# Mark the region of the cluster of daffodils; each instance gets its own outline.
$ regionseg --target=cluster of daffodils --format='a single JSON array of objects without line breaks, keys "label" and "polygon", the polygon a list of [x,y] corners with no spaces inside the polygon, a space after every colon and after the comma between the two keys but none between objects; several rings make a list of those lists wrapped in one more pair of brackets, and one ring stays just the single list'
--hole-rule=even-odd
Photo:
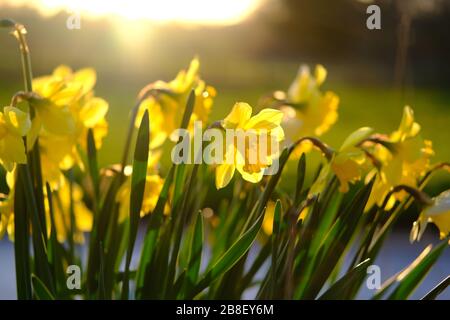
[{"label": "cluster of daffodils", "polygon": [[[225,140],[223,147],[223,161],[215,165],[215,185],[218,190],[230,184],[236,170],[246,182],[259,183],[268,169],[279,156],[280,152],[271,142],[286,146],[295,146],[294,151],[295,156],[312,151],[315,146],[326,153],[326,162],[308,191],[312,195],[319,195],[331,179],[336,177],[339,183],[339,192],[348,193],[352,184],[361,181],[365,183],[375,182],[366,208],[385,206],[388,211],[396,202],[405,200],[406,192],[391,192],[394,187],[402,185],[421,190],[421,181],[429,171],[433,151],[431,142],[420,137],[420,124],[415,122],[413,110],[409,107],[405,107],[399,128],[390,134],[377,133],[374,129],[365,127],[354,131],[337,150],[332,149],[318,139],[333,126],[338,117],[339,98],[334,92],[320,90],[327,77],[327,70],[319,64],[311,74],[309,67],[302,66],[287,92],[277,91],[267,99],[262,100],[258,113],[247,103],[237,102],[226,117],[221,121],[214,122],[224,133],[228,130],[255,133],[257,139],[240,149],[236,140]],[[96,146],[100,147],[108,129],[105,117],[109,107],[106,101],[94,95],[93,88],[96,81],[96,75],[93,69],[83,69],[76,72],[65,66],[59,66],[51,75],[35,79],[33,83],[34,93],[29,99],[29,107],[7,106],[0,114],[0,163],[8,172],[9,195],[3,197],[1,204],[0,234],[12,229],[15,165],[27,163],[27,153],[37,146],[40,152],[43,180],[49,182],[55,192],[54,203],[59,240],[63,242],[71,224],[69,202],[70,198],[76,214],[76,239],[82,241],[82,231],[89,231],[92,226],[92,214],[83,201],[83,193],[80,187],[67,179],[63,173],[75,166],[84,170],[83,154],[81,150],[85,150],[88,130],[92,130]],[[199,59],[193,59],[188,69],[180,71],[172,82],[157,81],[144,88],[141,94],[136,117],[133,121],[138,125],[145,111],[150,115],[150,151],[141,216],[151,213],[155,207],[165,180],[160,176],[158,164],[163,145],[181,123],[189,95],[194,92],[195,102],[187,130],[193,131],[193,121],[200,120],[206,127],[216,91],[199,77]],[[434,222],[439,228],[443,238],[450,232],[449,193],[445,192],[434,200],[434,205],[426,208],[414,226],[413,239],[420,238],[427,223]],[[119,206],[119,222],[124,221],[129,215],[131,183],[131,166],[123,168],[125,179],[114,199]],[[273,217],[270,213],[272,205],[268,207],[264,229],[270,233]],[[262,143],[267,143],[264,155],[259,152]]]},{"label": "cluster of daffodils", "polygon": [[103,139],[107,133],[108,127],[105,117],[108,110],[108,103],[103,99],[95,96],[93,90],[96,80],[96,72],[92,69],[84,69],[74,72],[68,66],[60,66],[54,70],[52,75],[38,78],[33,81],[33,89],[41,98],[33,100],[31,104],[36,113],[32,121],[31,133],[27,138],[28,148],[32,148],[38,136],[39,138],[39,148],[42,160],[42,169],[45,179],[53,184],[60,184],[61,170],[67,170],[76,165],[84,166],[77,148],[78,144],[85,147],[87,139],[87,132],[91,128],[95,139],[96,147],[100,149]]},{"label": "cluster of daffodils", "polygon": [[135,122],[136,126],[139,126],[142,116],[147,109],[151,118],[150,139],[150,149],[155,149],[161,146],[179,126],[182,120],[187,100],[192,89],[195,93],[195,103],[192,115],[190,119],[189,127],[192,131],[194,121],[200,120],[205,125],[211,110],[216,92],[212,86],[207,85],[199,76],[199,60],[196,58],[191,61],[188,70],[181,70],[173,80],[168,82],[158,81],[152,83],[143,89],[142,92],[149,93],[149,97],[143,100],[139,108],[139,112]]},{"label": "cluster of daffodils", "polygon": [[[419,189],[423,187],[422,182],[431,169],[431,159],[434,154],[431,141],[422,138],[420,134],[420,125],[415,121],[413,111],[410,107],[406,106],[398,129],[390,134],[375,133],[374,129],[366,127],[361,128],[350,134],[338,150],[329,149],[331,156],[321,170],[319,175],[309,190],[311,195],[320,194],[333,176],[337,178],[340,184],[339,191],[345,193],[349,191],[350,185],[363,179],[366,184],[375,179],[373,187],[366,209],[369,209],[375,205],[380,207],[384,205],[385,210],[391,209],[397,201],[403,201],[407,195],[406,191],[396,192],[390,192],[395,187],[401,185]],[[336,121],[338,116],[339,97],[331,91],[321,92],[320,87],[325,81],[327,72],[323,66],[319,65],[315,68],[314,77],[307,66],[301,67],[294,81],[287,92],[276,91],[268,102],[277,107],[283,112],[281,127],[285,134],[287,145],[300,142],[293,153],[297,155],[311,151],[314,144],[312,139],[303,139],[307,137],[319,137],[331,128]],[[419,239],[424,230],[427,223],[432,221],[439,227],[441,239],[449,234],[450,217],[449,212],[449,193],[445,192],[433,200],[434,205],[426,207],[424,211],[414,225],[412,239]],[[267,208],[266,220],[263,225],[265,230],[270,230],[270,226],[273,220],[273,204]],[[322,150],[329,147],[322,144]],[[304,217],[307,210],[300,215]]]},{"label": "cluster of daffodils", "polygon": [[[27,153],[37,147],[39,153],[43,181],[50,184],[55,194],[52,198],[59,240],[63,242],[71,227],[69,204],[71,200],[76,213],[75,222],[76,240],[82,241],[82,232],[90,231],[92,224],[92,212],[82,203],[83,193],[81,187],[70,181],[63,174],[75,166],[84,170],[82,150],[86,150],[86,144],[88,130],[92,130],[95,140],[96,146],[100,147],[103,139],[107,133],[108,127],[105,117],[108,110],[108,103],[103,99],[95,96],[93,91],[96,81],[96,72],[92,69],[88,68],[73,72],[68,66],[58,66],[51,75],[40,77],[33,80],[33,94],[26,97],[29,105],[8,106],[3,108],[0,118],[0,162],[8,172],[7,179],[10,192],[1,203],[1,209],[2,215],[0,227],[0,233],[7,231],[13,238],[13,212],[14,188],[16,176],[16,164],[27,164]],[[46,208],[48,217],[50,205],[46,199]]]}]

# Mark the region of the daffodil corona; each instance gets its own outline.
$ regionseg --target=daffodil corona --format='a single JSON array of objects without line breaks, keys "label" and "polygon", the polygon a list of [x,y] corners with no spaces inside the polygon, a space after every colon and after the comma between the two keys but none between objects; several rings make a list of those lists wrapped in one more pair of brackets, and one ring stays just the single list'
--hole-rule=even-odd
[{"label": "daffodil corona", "polygon": [[[265,169],[272,165],[273,159],[279,156],[279,152],[278,143],[284,139],[284,132],[280,124],[283,116],[281,111],[267,108],[262,110],[257,114],[252,117],[252,108],[248,103],[238,102],[234,106],[231,112],[222,122],[222,127],[244,133],[251,132],[256,135],[255,139],[248,140],[244,140],[243,146],[235,139],[226,139],[224,160],[224,163],[218,165],[216,169],[216,187],[219,189],[225,187],[230,181],[233,176],[236,169],[242,176],[244,180],[254,183],[258,182],[262,179]],[[261,153],[261,149],[267,152]]]}]

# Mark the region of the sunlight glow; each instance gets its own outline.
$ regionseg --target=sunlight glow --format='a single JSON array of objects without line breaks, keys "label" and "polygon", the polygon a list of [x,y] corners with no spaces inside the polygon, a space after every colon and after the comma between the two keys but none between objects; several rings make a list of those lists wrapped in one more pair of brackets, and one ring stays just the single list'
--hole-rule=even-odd
[{"label": "sunlight glow", "polygon": [[80,0],[76,1],[72,0],[0,0],[0,6],[4,4],[17,7],[24,6],[31,7],[37,10],[44,15],[52,15],[62,11],[79,13],[81,17],[85,16],[94,17],[116,16],[132,20],[148,20],[156,22],[172,22],[189,24],[212,25],[228,25],[238,23],[242,21],[254,12],[263,0],[109,0]]}]

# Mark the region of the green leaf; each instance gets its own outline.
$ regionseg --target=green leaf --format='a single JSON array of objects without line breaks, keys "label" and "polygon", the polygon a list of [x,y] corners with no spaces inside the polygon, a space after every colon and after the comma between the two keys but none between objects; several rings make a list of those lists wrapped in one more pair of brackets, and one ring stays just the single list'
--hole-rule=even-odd
[{"label": "green leaf", "polygon": [[203,244],[204,239],[203,222],[203,218],[200,212],[196,219],[193,237],[192,236],[191,248],[189,256],[189,261],[187,270],[186,274],[186,278],[188,282],[188,291],[197,281],[201,263]]},{"label": "green leaf", "polygon": [[359,190],[352,200],[341,213],[331,228],[316,255],[320,258],[315,260],[314,271],[308,281],[303,281],[296,294],[296,298],[314,299],[338,263],[338,262],[354,234],[364,210],[372,188],[374,179],[370,183]]},{"label": "green leaf", "polygon": [[297,204],[300,202],[300,197],[303,187],[305,178],[306,168],[306,158],[305,153],[302,153],[302,154],[298,162],[297,171],[297,181],[296,186],[294,199],[294,203]]},{"label": "green leaf", "polygon": [[398,286],[396,288],[388,298],[390,300],[403,300],[408,298],[412,294],[415,289],[421,282],[447,246],[447,241],[449,240],[445,240],[436,247],[430,252],[422,257],[423,253],[404,271],[397,277]]},{"label": "green leaf", "polygon": [[173,165],[170,170],[165,179],[164,184],[155,207],[151,215],[144,241],[141,256],[137,277],[137,296],[141,298],[142,291],[147,291],[152,289],[149,287],[143,288],[145,283],[149,283],[149,277],[151,276],[152,272],[150,268],[157,246],[157,241],[164,214],[164,210],[169,196],[170,189],[174,177],[175,165]]},{"label": "green leaf", "polygon": [[366,274],[367,266],[369,265],[370,259],[367,259],[356,266],[335,283],[323,294],[319,298],[319,300],[342,300],[352,298],[348,295],[350,290],[353,288],[354,282],[359,280],[360,276]]},{"label": "green leaf", "polygon": [[448,276],[443,280],[435,287],[422,298],[421,300],[433,300],[445,290],[450,284],[450,276]]},{"label": "green leaf", "polygon": [[274,235],[277,235],[281,233],[281,218],[282,208],[280,199],[279,198],[276,202],[274,210],[273,229],[273,231],[272,231]]},{"label": "green leaf", "polygon": [[32,277],[32,281],[34,292],[36,296],[39,300],[55,300],[55,299],[51,293],[47,288],[43,282],[35,275],[33,273]]},{"label": "green leaf", "polygon": [[[109,229],[116,227],[117,221],[116,210],[117,212],[117,204],[115,200],[116,195],[122,183],[124,178],[122,174],[116,174],[113,178],[99,209],[98,216],[94,216],[93,226],[90,238],[89,249],[89,253],[87,273],[87,288],[89,293],[94,293],[98,286],[97,279],[99,268],[99,257],[98,253],[100,249],[100,243],[105,243],[107,234]],[[116,239],[112,239],[111,241],[116,241]],[[115,219],[112,218],[114,215]]]},{"label": "green leaf", "polygon": [[17,171],[18,175],[14,193],[14,225],[15,239],[14,243],[16,276],[17,298],[21,300],[32,299],[31,278],[30,260],[29,251],[29,224],[27,216],[26,203],[27,203],[24,192],[22,179],[19,177],[24,173],[20,170]]},{"label": "green leaf", "polygon": [[194,109],[195,103],[195,91],[196,90],[192,89],[189,95],[186,103],[186,107],[183,117],[180,129],[187,129],[189,124],[190,119]]},{"label": "green leaf", "polygon": [[184,187],[185,183],[185,176],[186,166],[184,163],[180,163],[182,164],[177,165],[175,171],[174,189],[173,192],[173,200],[174,206],[179,203],[180,199],[183,194]]},{"label": "green leaf", "polygon": [[100,259],[99,260],[100,264],[99,273],[99,278],[98,299],[101,300],[105,300],[106,298],[105,276],[105,254],[102,243],[100,243],[99,254]]},{"label": "green leaf", "polygon": [[99,178],[99,174],[97,156],[97,152],[93,131],[91,128],[88,131],[87,140],[88,162],[89,168],[89,172],[92,182],[94,190],[95,200],[96,203],[99,199],[99,183],[100,179]]},{"label": "green leaf", "polygon": [[137,234],[140,215],[145,189],[147,168],[148,162],[150,129],[148,109],[146,110],[143,117],[139,128],[134,155],[133,166],[133,170],[131,178],[130,205],[130,225],[129,242],[126,256],[124,280],[123,283],[122,296],[123,300],[128,298],[129,281],[129,270],[134,246]]},{"label": "green leaf", "polygon": [[196,295],[209,286],[212,282],[232,268],[250,248],[254,241],[261,227],[264,216],[264,214],[261,214],[256,222],[231,246],[229,250],[225,252],[213,266],[206,273],[196,286],[193,292],[192,297]]},{"label": "green leaf", "polygon": [[50,230],[50,238],[48,242],[48,250],[49,262],[51,266],[52,270],[53,280],[55,284],[55,292],[59,292],[65,289],[65,281],[66,275],[64,271],[64,265],[65,259],[63,253],[64,248],[62,246],[58,241],[57,235],[57,231],[54,214],[53,202],[52,191],[50,187],[49,183],[46,183],[46,189],[48,201],[49,212],[51,229]]},{"label": "green leaf", "polygon": [[53,289],[51,271],[49,262],[47,258],[47,245],[46,236],[44,237],[37,204],[35,196],[31,174],[27,165],[19,165],[18,170],[22,171],[20,175],[26,198],[28,215],[31,219],[32,239],[35,261],[35,272],[51,291]]},{"label": "green leaf", "polygon": [[276,202],[274,210],[274,216],[272,234],[271,239],[272,255],[271,260],[272,258],[271,273],[271,288],[272,298],[274,298],[276,289],[277,276],[278,254],[279,239],[280,239],[279,235],[281,230],[281,214],[282,210],[279,198]]}]

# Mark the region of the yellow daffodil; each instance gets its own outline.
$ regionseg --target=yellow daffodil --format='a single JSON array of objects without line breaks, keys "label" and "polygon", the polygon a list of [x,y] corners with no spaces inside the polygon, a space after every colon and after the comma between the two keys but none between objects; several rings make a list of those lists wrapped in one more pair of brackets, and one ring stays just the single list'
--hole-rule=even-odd
[{"label": "yellow daffodil", "polygon": [[[420,135],[420,125],[414,121],[414,117],[413,110],[406,105],[399,128],[388,137],[384,146],[379,144],[375,146],[374,155],[382,164],[381,169],[375,169],[367,175],[366,180],[370,179],[378,172],[368,204],[368,208],[374,204],[381,205],[391,188],[400,184],[418,188],[417,182],[426,172],[430,166],[430,159],[434,153],[432,147],[431,141],[422,139]],[[387,204],[387,209],[392,207],[396,200],[402,200],[406,194],[405,192],[400,192],[391,196]]]},{"label": "yellow daffodil", "polygon": [[339,192],[346,193],[349,189],[349,183],[353,183],[361,179],[362,174],[366,161],[366,157],[364,151],[357,147],[359,143],[368,137],[373,131],[373,129],[367,127],[363,127],[352,133],[345,141],[339,150],[334,156],[331,162],[331,168],[339,180],[340,184]]},{"label": "yellow daffodil", "polygon": [[32,105],[36,111],[31,131],[28,137],[28,147],[32,146],[37,136],[39,137],[43,174],[47,181],[54,182],[60,177],[59,169],[66,170],[70,168],[76,163],[81,164],[76,147],[78,143],[85,150],[88,129],[92,129],[97,148],[101,147],[102,140],[106,136],[108,128],[105,118],[108,108],[108,103],[104,100],[94,96],[93,89],[96,82],[96,74],[93,69],[87,68],[74,72],[68,66],[58,66],[51,75],[38,78],[33,81],[34,91],[43,99],[32,99]]},{"label": "yellow daffodil", "polygon": [[214,88],[205,84],[199,77],[199,61],[196,57],[191,62],[188,70],[183,70],[179,72],[175,79],[169,82],[158,81],[148,86],[145,90],[153,90],[154,92],[151,96],[143,101],[140,106],[138,115],[136,119],[136,126],[138,126],[145,110],[149,110],[149,112],[152,124],[150,128],[151,132],[150,146],[152,150],[163,144],[169,135],[180,126],[182,117],[186,106],[187,99],[192,89],[195,91],[195,104],[189,127],[191,130],[194,121],[199,120],[205,125],[213,103],[213,99],[216,93]]},{"label": "yellow daffodil", "polygon": [[[278,155],[275,146],[271,146],[271,141],[274,140],[278,143],[284,139],[284,133],[280,124],[283,115],[281,111],[273,109],[264,109],[252,117],[252,107],[246,103],[238,102],[234,106],[231,112],[222,122],[223,129],[229,129],[236,134],[240,133],[244,135],[248,132],[254,134],[256,138],[254,142],[245,143],[242,151],[235,138],[231,139],[225,139],[225,158],[223,162],[216,167],[216,185],[217,189],[225,187],[230,181],[233,176],[236,169],[242,176],[244,180],[254,183],[260,182],[264,174],[264,170],[272,164],[272,160]],[[261,155],[261,148],[266,148],[266,154]],[[264,141],[262,135],[267,135]],[[261,145],[266,142],[269,145]]]},{"label": "yellow daffodil", "polygon": [[6,231],[7,232],[10,240],[14,240],[14,194],[15,176],[16,178],[15,170],[6,173],[6,179],[7,185],[10,191],[8,195],[0,194],[0,239],[2,239]]},{"label": "yellow daffodil", "polygon": [[332,158],[322,169],[318,177],[311,187],[310,192],[312,194],[318,194],[322,192],[333,174],[337,177],[340,183],[339,192],[346,193],[349,189],[349,184],[360,180],[364,171],[368,170],[368,163],[364,151],[357,146],[372,133],[373,129],[366,127],[364,127],[357,130],[348,136],[338,151],[334,153]]},{"label": "yellow daffodil", "polygon": [[2,194],[0,194],[0,239],[2,239],[4,235],[7,231],[10,236],[10,239],[13,238],[11,235],[13,223],[14,223],[13,206],[13,195],[11,195],[11,194],[7,196]]},{"label": "yellow daffodil", "polygon": [[24,143],[22,137],[26,135],[30,129],[31,123],[28,114],[15,107],[6,106],[0,114],[0,163],[6,170],[11,171],[16,163],[23,164],[27,161]]},{"label": "yellow daffodil", "polygon": [[438,227],[440,234],[440,238],[443,239],[450,234],[450,190],[448,190],[443,192],[439,195],[433,199],[433,205],[428,207],[420,214],[419,219],[415,222],[411,231],[411,241],[419,240],[423,234],[428,223],[434,223]]},{"label": "yellow daffodil", "polygon": [[[301,66],[295,79],[288,90],[287,94],[279,92],[275,95],[275,98],[284,102],[280,109],[284,114],[282,124],[285,131],[287,143],[292,143],[304,136],[320,136],[327,132],[337,120],[338,114],[339,97],[334,93],[330,91],[324,93],[319,89],[326,79],[327,73],[326,69],[321,65],[317,65],[313,76],[307,66]],[[312,145],[305,141],[294,151],[297,155],[310,149]]]},{"label": "yellow daffodil", "polygon": [[[59,182],[58,189],[53,192],[52,197],[54,218],[58,240],[61,243],[67,240],[67,236],[71,231],[71,198],[72,200],[73,210],[75,218],[74,239],[76,243],[83,243],[84,239],[83,233],[90,232],[92,228],[93,218],[92,212],[87,208],[83,201],[83,193],[82,189],[78,184],[74,183],[70,186],[69,181],[61,175],[58,179]],[[14,240],[14,200],[15,172],[8,172],[6,179],[10,190],[9,194],[0,201],[0,211],[1,215],[0,224],[0,239],[6,230],[10,239]],[[46,195],[46,189],[44,188],[46,212],[47,232],[50,235],[51,228],[48,198]]]}]

